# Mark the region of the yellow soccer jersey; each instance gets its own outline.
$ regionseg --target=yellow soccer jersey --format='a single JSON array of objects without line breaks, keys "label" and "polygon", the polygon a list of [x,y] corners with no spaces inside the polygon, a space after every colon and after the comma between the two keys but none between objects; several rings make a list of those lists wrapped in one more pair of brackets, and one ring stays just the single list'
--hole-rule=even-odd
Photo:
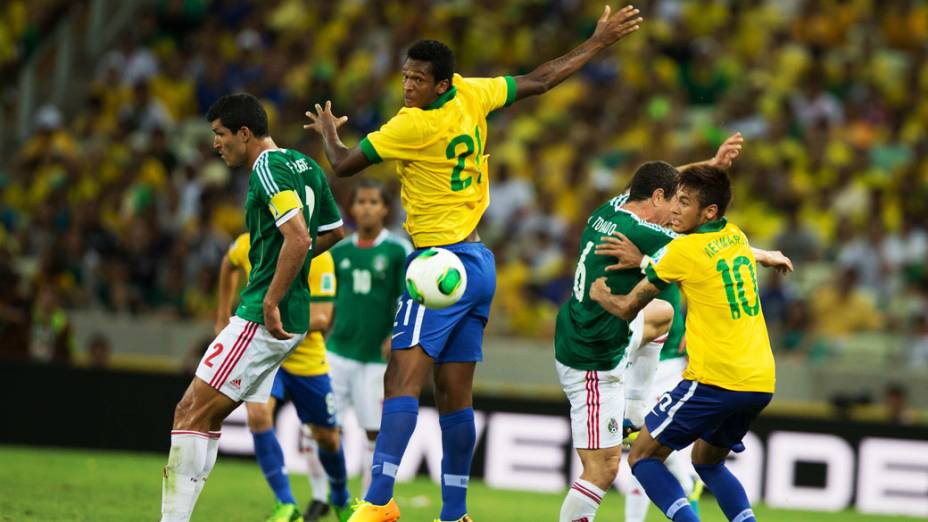
[{"label": "yellow soccer jersey", "polygon": [[250,234],[246,232],[238,236],[230,247],[228,254],[229,260],[232,265],[244,271],[247,276],[251,271],[251,264],[248,256],[250,248]]},{"label": "yellow soccer jersey", "polygon": [[487,136],[487,116],[491,111],[512,104],[516,95],[515,79],[507,76],[488,79],[464,78],[457,74],[453,75],[453,87],[426,109],[405,107],[377,131],[368,134],[359,145],[366,158],[373,163],[388,160],[396,160],[397,173],[401,183],[401,200],[407,215],[405,227],[417,248],[456,243],[466,238],[476,227],[489,203],[488,155],[484,154]]},{"label": "yellow soccer jersey", "polygon": [[[310,331],[301,343],[282,365],[287,371],[296,375],[309,376],[325,374],[329,372],[329,366],[326,358],[325,341],[320,331]],[[336,284],[333,258],[329,252],[325,252],[312,260],[308,277],[309,286],[311,295],[310,302],[333,302],[336,292]],[[229,260],[232,265],[242,269],[246,275],[250,273],[251,266],[248,257],[250,245],[250,236],[247,232],[238,236],[229,249]]]},{"label": "yellow soccer jersey", "polygon": [[756,263],[746,236],[739,228],[723,219],[704,224],[693,234],[677,238],[668,244],[661,260],[645,269],[648,279],[661,290],[674,281],[678,283],[687,300],[686,334],[689,363],[683,377],[730,390],[773,393],[775,386],[775,364],[761,307],[756,279]]}]

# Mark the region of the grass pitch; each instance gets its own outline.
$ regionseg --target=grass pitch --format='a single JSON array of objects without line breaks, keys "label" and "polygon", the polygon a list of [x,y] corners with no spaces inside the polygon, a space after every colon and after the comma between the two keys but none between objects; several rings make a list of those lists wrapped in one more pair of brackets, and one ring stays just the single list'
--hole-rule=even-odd
[{"label": "grass pitch", "polygon": [[[0,446],[0,522],[94,521],[157,521],[160,515],[161,471],[167,455],[94,451],[84,451]],[[257,465],[252,461],[220,457],[196,508],[193,522],[263,521],[273,504],[273,498]],[[470,513],[477,522],[537,522],[557,520],[563,494],[542,494],[494,490],[475,480],[470,486],[469,501]],[[402,522],[432,522],[440,508],[440,489],[426,478],[412,482],[397,485],[397,498],[402,510]],[[766,522],[899,522],[919,520],[914,518],[862,515],[851,512],[821,513],[769,509],[758,505],[755,510],[759,520]],[[623,520],[623,497],[612,491],[605,499],[596,520],[619,522]],[[709,497],[702,503],[703,521],[708,522],[725,522],[713,498]],[[295,494],[302,505],[309,499],[309,488],[304,476],[291,476]],[[648,522],[665,520],[653,505],[649,513]],[[357,492],[357,481],[352,481],[352,491]]]}]

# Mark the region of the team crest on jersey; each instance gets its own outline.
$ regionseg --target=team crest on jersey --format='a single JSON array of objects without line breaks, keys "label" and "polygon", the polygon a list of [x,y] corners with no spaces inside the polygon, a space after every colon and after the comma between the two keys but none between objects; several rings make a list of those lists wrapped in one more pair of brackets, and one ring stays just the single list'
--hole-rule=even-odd
[{"label": "team crest on jersey", "polygon": [[351,264],[351,263],[350,259],[346,258],[341,261],[339,265],[340,269],[346,269],[350,268]]},{"label": "team crest on jersey", "polygon": [[618,432],[618,424],[615,418],[610,418],[608,423],[607,428],[610,433],[614,434]]},{"label": "team crest on jersey", "polygon": [[378,272],[382,272],[386,269],[387,261],[386,257],[382,255],[379,255],[374,258],[373,265],[374,270]]}]

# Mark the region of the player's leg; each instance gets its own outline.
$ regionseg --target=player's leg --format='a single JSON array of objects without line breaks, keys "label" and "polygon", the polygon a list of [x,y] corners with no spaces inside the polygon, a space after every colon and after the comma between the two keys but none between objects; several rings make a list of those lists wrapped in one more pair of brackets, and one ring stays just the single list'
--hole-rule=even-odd
[{"label": "player's leg", "polygon": [[476,432],[472,402],[473,379],[476,363],[482,359],[482,344],[484,331],[495,291],[495,262],[492,254],[482,243],[463,244],[455,250],[465,267],[468,278],[468,286],[460,302],[456,306],[460,313],[447,324],[453,325],[442,350],[436,359],[434,375],[436,402],[439,409],[443,451],[442,468],[442,505],[440,521],[459,521],[467,514],[466,498],[471,463],[476,442]]},{"label": "player's leg", "polygon": [[450,362],[436,365],[434,374],[436,403],[440,415],[439,419],[442,435],[443,458],[441,464],[442,506],[440,520],[458,520],[467,514],[466,498],[472,457],[476,442],[476,433],[472,403],[472,385],[476,362]]},{"label": "player's leg", "polygon": [[230,388],[224,388],[226,370],[235,366],[239,361],[231,356],[235,350],[225,348],[249,346],[256,332],[256,325],[234,317],[229,325],[222,331],[203,356],[195,378],[185,392],[175,411],[168,462],[163,471],[162,506],[162,518],[164,522],[189,520],[206,476],[212,468],[218,448],[218,429],[222,422],[240,403],[240,398]]},{"label": "player's leg", "polygon": [[362,495],[367,493],[371,479],[371,467],[373,460],[374,449],[381,422],[382,407],[384,400],[383,380],[387,364],[379,363],[362,363],[359,369],[358,375],[354,380],[351,387],[351,396],[355,409],[355,413],[360,426],[365,430],[366,439],[362,459],[362,474],[361,489]]},{"label": "player's leg", "polygon": [[380,432],[375,445],[372,467],[372,480],[364,500],[376,505],[386,505],[393,497],[393,490],[396,474],[403,455],[416,426],[418,414],[418,401],[423,383],[433,368],[433,359],[418,345],[410,348],[393,351],[384,376],[384,399]]},{"label": "player's leg", "polygon": [[716,425],[726,415],[712,388],[700,386],[694,381],[683,380],[669,393],[665,393],[645,419],[645,425],[634,442],[629,457],[629,464],[634,475],[652,500],[670,520],[691,522],[699,520],[689,503],[686,493],[678,481],[663,463],[671,451],[682,449]]},{"label": "player's leg", "polygon": [[274,430],[273,416],[276,404],[278,399],[283,399],[284,393],[284,387],[279,372],[275,379],[271,398],[266,403],[246,402],[247,424],[252,435],[256,459],[268,485],[274,494],[277,504],[274,513],[287,511],[287,516],[298,510],[285,464],[283,451]]},{"label": "player's leg", "polygon": [[662,300],[654,300],[641,311],[630,324],[631,337],[628,348],[629,354],[629,368],[627,373],[625,386],[626,410],[624,416],[630,423],[629,429],[636,431],[642,426],[646,412],[652,406],[649,393],[653,385],[657,370],[662,343],[653,342],[657,339],[666,335],[672,323],[674,312],[670,304]]},{"label": "player's leg", "polygon": [[570,418],[573,444],[577,451],[583,467],[580,477],[572,484],[565,497],[560,512],[560,522],[593,521],[603,497],[615,481],[621,456],[622,433],[619,425],[624,399],[621,367],[610,371],[592,371],[575,369],[555,362],[559,380],[571,406]]},{"label": "player's leg", "polygon": [[300,452],[307,464],[307,477],[311,490],[312,499],[308,504],[304,512],[304,519],[308,522],[316,522],[326,516],[330,510],[328,502],[329,489],[328,484],[328,477],[318,455],[318,445],[313,437],[310,426],[303,424],[301,427]]},{"label": "player's leg", "polygon": [[331,504],[338,512],[342,511],[346,512],[350,496],[347,487],[347,474],[344,455],[337,426],[336,405],[329,375],[325,374],[308,376],[296,375],[281,367],[280,373],[287,389],[290,393],[298,415],[302,423],[310,425],[312,435],[318,447],[318,457],[328,477]]},{"label": "player's leg", "polygon": [[697,473],[716,498],[722,511],[730,521],[745,522],[755,522],[755,518],[749,501],[742,485],[725,464],[725,460],[730,451],[742,452],[745,448],[741,442],[751,423],[772,398],[772,394],[746,392],[722,391],[718,394],[723,397],[724,401],[732,405],[734,412],[724,420],[718,428],[696,441],[693,448],[692,460]]}]

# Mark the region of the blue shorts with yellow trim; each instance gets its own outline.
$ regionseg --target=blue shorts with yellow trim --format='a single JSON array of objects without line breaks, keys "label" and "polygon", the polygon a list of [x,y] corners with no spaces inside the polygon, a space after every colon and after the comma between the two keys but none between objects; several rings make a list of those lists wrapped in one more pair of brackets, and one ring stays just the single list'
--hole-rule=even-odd
[{"label": "blue shorts with yellow trim", "polygon": [[[394,325],[391,348],[398,351],[419,345],[436,363],[459,362],[476,362],[482,360],[482,340],[496,286],[495,258],[492,252],[480,242],[463,242],[441,247],[454,253],[462,260],[467,276],[467,286],[461,299],[452,306],[440,310],[428,309],[414,301],[406,291],[402,296]],[[406,266],[423,250],[419,248],[407,257]]]},{"label": "blue shorts with yellow trim", "polygon": [[309,376],[302,376],[293,374],[281,367],[276,374],[271,393],[278,401],[283,401],[286,396],[290,398],[294,404],[299,418],[304,424],[310,424],[325,427],[334,427],[336,423],[336,412],[335,399],[329,374]]},{"label": "blue shorts with yellow trim", "polygon": [[645,423],[652,437],[663,445],[678,450],[690,445],[698,439],[702,439],[713,446],[740,452],[744,450],[742,440],[754,420],[772,399],[772,393],[732,391],[690,380],[682,380],[672,391],[663,394],[657,405],[645,417]]}]

